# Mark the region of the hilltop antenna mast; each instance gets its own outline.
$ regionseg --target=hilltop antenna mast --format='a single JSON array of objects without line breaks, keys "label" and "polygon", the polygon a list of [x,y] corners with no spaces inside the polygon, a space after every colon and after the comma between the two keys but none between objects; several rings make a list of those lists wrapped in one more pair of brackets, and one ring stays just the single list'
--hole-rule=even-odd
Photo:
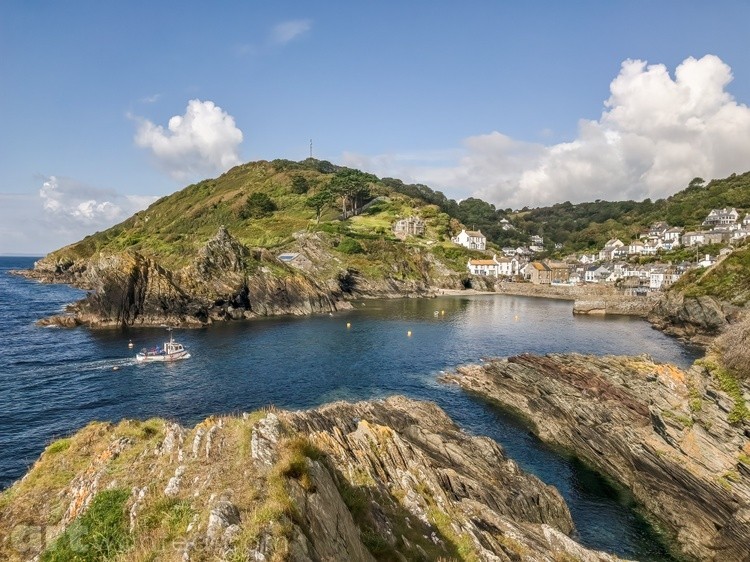
[{"label": "hilltop antenna mast", "polygon": [[313,143],[311,138],[310,140],[310,157],[312,160],[313,156]]}]

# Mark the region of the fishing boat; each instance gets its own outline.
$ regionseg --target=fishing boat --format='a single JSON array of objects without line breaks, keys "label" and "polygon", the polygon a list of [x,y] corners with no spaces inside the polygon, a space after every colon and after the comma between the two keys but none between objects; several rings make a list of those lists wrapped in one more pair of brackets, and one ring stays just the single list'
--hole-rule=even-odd
[{"label": "fishing boat", "polygon": [[190,354],[184,346],[174,340],[171,328],[167,328],[170,334],[169,342],[165,342],[162,349],[156,347],[149,349],[145,348],[135,355],[138,362],[154,362],[159,361],[164,362],[180,360],[190,358]]}]

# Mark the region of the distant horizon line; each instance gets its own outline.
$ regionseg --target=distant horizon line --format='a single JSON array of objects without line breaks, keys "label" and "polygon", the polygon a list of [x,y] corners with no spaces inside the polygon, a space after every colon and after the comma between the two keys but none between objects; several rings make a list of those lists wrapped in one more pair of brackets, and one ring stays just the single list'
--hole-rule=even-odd
[{"label": "distant horizon line", "polygon": [[40,258],[45,256],[47,254],[39,254],[17,253],[0,253],[0,257],[19,257]]}]

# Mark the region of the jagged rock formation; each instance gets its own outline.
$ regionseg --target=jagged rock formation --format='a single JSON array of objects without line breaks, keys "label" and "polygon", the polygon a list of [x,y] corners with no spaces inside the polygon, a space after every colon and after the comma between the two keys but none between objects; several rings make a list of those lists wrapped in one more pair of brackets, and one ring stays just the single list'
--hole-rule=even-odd
[{"label": "jagged rock formation", "polygon": [[86,549],[105,549],[109,558],[133,560],[249,560],[334,561],[466,559],[500,561],[612,561],[612,556],[586,549],[566,536],[573,526],[567,508],[556,490],[523,473],[492,440],[465,435],[434,405],[395,396],[386,400],[353,404],[337,403],[307,412],[266,412],[208,419],[191,429],[161,420],[91,424],[72,437],[52,443],[25,477],[0,495],[0,559],[12,561],[48,558],[62,560]]},{"label": "jagged rock formation", "polygon": [[342,306],[341,293],[320,286],[310,277],[281,263],[271,254],[263,250],[251,251],[221,227],[215,237],[208,241],[191,264],[175,272],[163,268],[154,260],[133,252],[102,256],[87,261],[51,264],[43,260],[37,264],[31,276],[47,282],[56,281],[68,282],[91,291],[87,297],[69,308],[69,314],[48,319],[42,322],[66,326],[82,324],[92,326],[150,325],[168,324],[186,326],[198,326],[218,321],[282,314],[304,314],[333,311]]},{"label": "jagged rock formation", "polygon": [[678,292],[671,292],[658,302],[647,319],[657,328],[681,339],[702,345],[706,345],[724,330],[728,323],[735,320],[740,311],[738,307],[722,302],[711,296],[687,297]]},{"label": "jagged rock formation", "polygon": [[687,372],[672,366],[656,363],[646,357],[599,357],[571,354],[539,356],[523,355],[462,368],[445,378],[518,414],[533,423],[535,433],[544,441],[564,447],[598,470],[630,488],[638,501],[672,533],[686,554],[699,560],[750,561],[750,421],[745,404],[749,394],[735,391],[733,397],[720,390],[727,381],[712,380],[705,366],[697,365]]}]

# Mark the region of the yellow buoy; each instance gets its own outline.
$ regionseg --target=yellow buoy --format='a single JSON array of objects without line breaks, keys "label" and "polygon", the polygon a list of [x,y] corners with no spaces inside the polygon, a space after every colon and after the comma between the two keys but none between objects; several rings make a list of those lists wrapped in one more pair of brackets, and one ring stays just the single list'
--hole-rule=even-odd
[{"label": "yellow buoy", "polygon": [[444,315],[445,313],[445,311],[443,310],[441,310],[441,315]]},{"label": "yellow buoy", "polygon": [[351,327],[351,323],[349,322],[347,322],[346,327],[349,328]]},{"label": "yellow buoy", "polygon": [[519,316],[517,315],[515,315],[514,318],[515,321],[518,321],[519,320]]},{"label": "yellow buoy", "polygon": [[113,369],[113,371],[115,371],[119,370],[119,367],[118,366],[114,366]]},{"label": "yellow buoy", "polygon": [[128,346],[128,348],[133,348],[134,346],[133,342],[131,341],[129,341]]},{"label": "yellow buoy", "polygon": [[410,337],[411,337],[412,333],[412,331],[410,330],[408,331],[407,332],[407,336]]}]

